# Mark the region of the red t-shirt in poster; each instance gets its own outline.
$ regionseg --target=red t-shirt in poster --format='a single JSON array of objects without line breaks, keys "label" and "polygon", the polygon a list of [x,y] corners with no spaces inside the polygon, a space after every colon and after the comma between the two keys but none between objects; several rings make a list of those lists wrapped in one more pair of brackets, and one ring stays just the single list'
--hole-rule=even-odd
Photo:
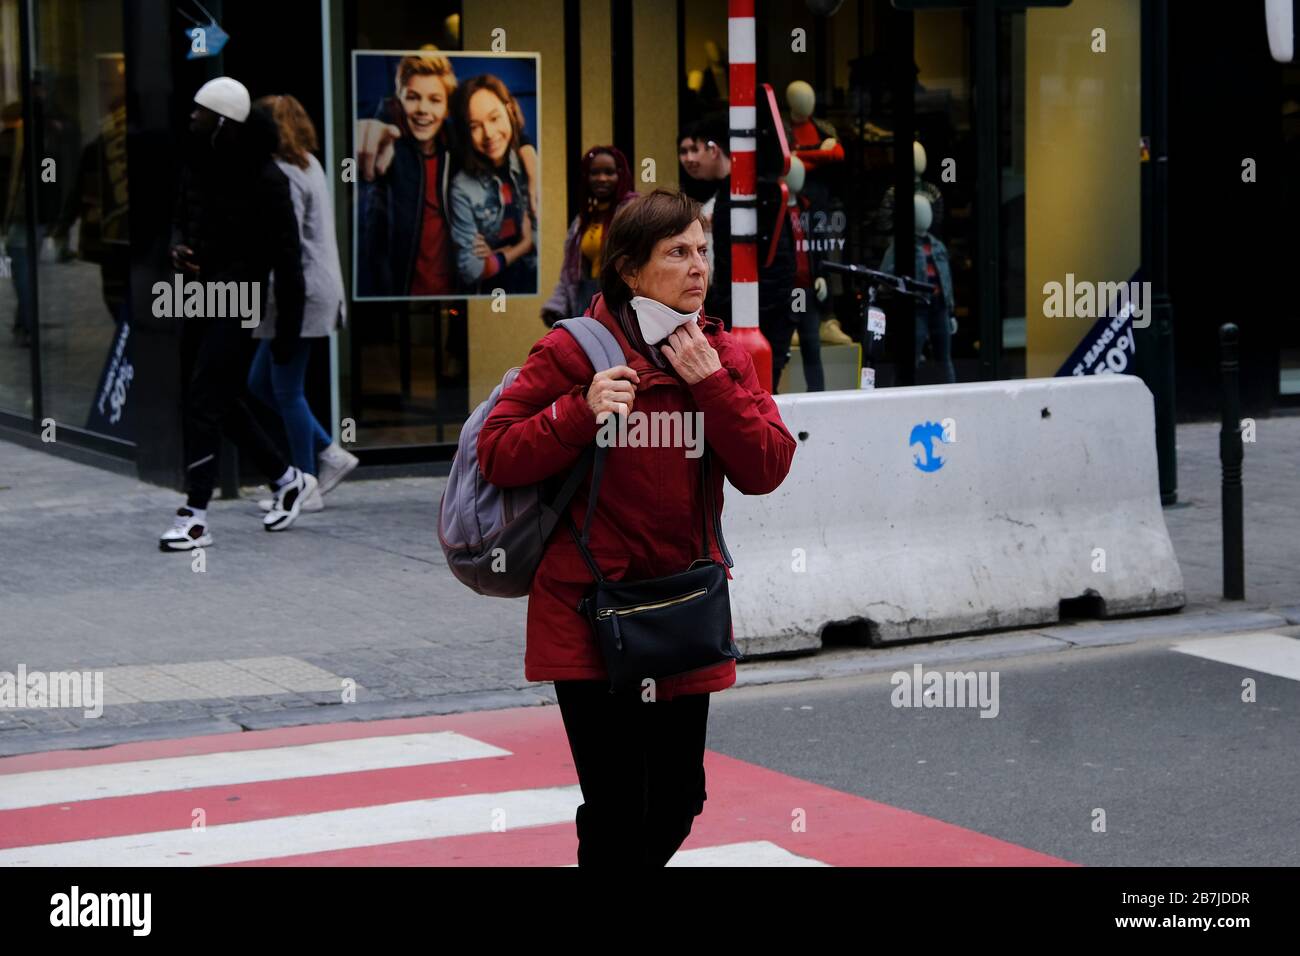
[{"label": "red t-shirt in poster", "polygon": [[424,204],[417,257],[410,292],[414,296],[446,295],[455,294],[455,275],[452,265],[448,229],[442,206],[439,184],[440,171],[437,153],[424,159],[425,177]]}]

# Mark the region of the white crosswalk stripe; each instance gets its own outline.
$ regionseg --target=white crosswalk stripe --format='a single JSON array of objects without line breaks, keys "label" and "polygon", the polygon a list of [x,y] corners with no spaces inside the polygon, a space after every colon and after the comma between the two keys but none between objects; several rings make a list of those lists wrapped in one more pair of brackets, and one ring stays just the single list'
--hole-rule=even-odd
[{"label": "white crosswalk stripe", "polygon": [[113,866],[193,866],[222,864],[414,840],[492,832],[494,820],[503,820],[508,829],[572,821],[582,799],[578,786],[572,786],[430,799],[206,827],[202,830],[184,829],[0,850],[0,866],[95,866],[111,861]]},{"label": "white crosswalk stripe", "polygon": [[1300,640],[1282,635],[1262,632],[1189,640],[1172,645],[1172,649],[1178,652],[1267,674],[1300,681]]},{"label": "white crosswalk stripe", "polygon": [[0,810],[213,786],[299,778],[338,773],[424,765],[497,756],[509,756],[509,752],[450,731],[338,740],[296,746],[234,751],[119,763],[108,773],[102,765],[0,775]]},{"label": "white crosswalk stripe", "polygon": [[679,851],[666,866],[699,867],[823,867],[829,864],[797,855],[768,841],[747,842]]}]

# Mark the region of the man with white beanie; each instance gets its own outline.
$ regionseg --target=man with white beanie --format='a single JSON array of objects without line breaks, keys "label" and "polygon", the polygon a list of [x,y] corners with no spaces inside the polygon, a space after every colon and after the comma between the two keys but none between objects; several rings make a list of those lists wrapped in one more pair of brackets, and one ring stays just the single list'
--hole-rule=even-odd
[{"label": "man with white beanie", "polygon": [[[230,77],[219,77],[204,84],[194,96],[189,161],[183,169],[173,228],[170,263],[186,282],[198,280],[209,290],[218,282],[223,289],[242,288],[255,303],[267,303],[269,275],[274,274],[277,314],[274,350],[278,358],[299,335],[305,294],[298,227],[287,178],[272,159],[279,140],[274,120],[252,107],[248,89]],[[186,502],[158,543],[162,551],[187,551],[212,544],[206,511],[215,485],[221,434],[225,435],[256,463],[275,490],[272,510],[263,518],[266,531],[281,531],[294,524],[317,479],[288,464],[245,405],[252,329],[243,327],[240,315],[203,315],[182,317],[182,353],[188,378],[185,409]]]}]

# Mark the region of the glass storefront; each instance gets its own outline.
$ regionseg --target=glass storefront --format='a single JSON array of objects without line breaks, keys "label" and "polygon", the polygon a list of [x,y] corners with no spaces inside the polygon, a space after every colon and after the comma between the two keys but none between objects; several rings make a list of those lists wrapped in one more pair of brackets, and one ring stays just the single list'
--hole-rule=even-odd
[{"label": "glass storefront", "polygon": [[[341,417],[355,423],[358,446],[365,448],[455,444],[469,411],[468,386],[470,337],[466,301],[412,297],[405,301],[351,301],[349,328],[339,336],[339,388]],[[335,48],[341,55],[334,64],[336,103],[343,118],[335,139],[339,156],[356,156],[355,130],[357,117],[354,106],[363,102],[373,115],[376,90],[354,90],[353,59],[358,52],[377,51],[461,50],[460,3],[378,4],[351,0],[331,7],[341,18],[343,44]],[[353,240],[361,226],[351,192],[360,186],[348,185],[342,201],[344,274],[352,278],[356,250]]]},{"label": "glass storefront", "polygon": [[[0,310],[12,324],[0,347],[0,408],[27,418],[35,417],[127,447],[133,439],[121,396],[131,377],[124,324],[128,318],[130,247],[126,138],[126,81],[121,4],[90,0],[38,0],[29,5],[31,46],[30,113],[35,125],[30,136],[24,119],[19,78],[19,2],[6,0],[0,8],[3,29],[4,143],[0,148],[4,233],[9,279],[0,289]],[[32,151],[36,156],[35,221],[28,222]],[[30,276],[33,259],[37,270],[34,287]]]},{"label": "glass storefront", "polygon": [[[1293,297],[1287,297],[1284,301],[1285,312],[1278,317],[1281,330],[1279,380],[1279,392],[1284,401],[1300,406],[1300,308]],[[1293,172],[1300,169],[1300,66],[1290,64],[1283,67],[1283,87],[1280,108],[1280,118],[1284,169]],[[1282,221],[1289,224],[1300,222],[1300,177],[1293,174],[1285,177]],[[1296,253],[1300,251],[1300,241],[1291,230],[1287,230],[1285,257],[1290,261],[1294,261]]]},{"label": "glass storefront", "polygon": [[4,326],[0,338],[0,410],[30,420],[32,413],[31,361],[31,307],[24,308],[29,282],[27,274],[27,255],[26,164],[25,160],[20,15],[20,0],[0,0],[0,108],[0,272],[0,322]]},{"label": "glass storefront", "polygon": [[[689,181],[678,155],[681,134],[695,121],[727,106],[727,0],[628,4],[567,0],[284,1],[273,7],[242,0],[207,5],[231,37],[222,54],[189,60],[183,32],[196,17],[153,0],[0,0],[0,421],[23,428],[53,418],[79,439],[128,458],[139,441],[166,443],[159,461],[178,457],[179,414],[158,415],[156,406],[182,400],[174,348],[130,296],[166,274],[163,164],[174,165],[190,97],[203,80],[226,72],[243,80],[254,96],[286,92],[301,99],[316,128],[331,186],[347,301],[348,325],[314,351],[308,393],[318,418],[371,462],[448,459],[467,416],[545,331],[540,312],[561,271],[566,235],[577,208],[581,157],[593,145],[614,144],[629,157],[637,190],[680,186],[707,199],[709,184]],[[918,304],[885,300],[891,331],[877,361],[877,388],[945,381],[944,339],[955,382],[1054,375],[1091,325],[1089,318],[1045,316],[1043,290],[1058,281],[1127,282],[1141,263],[1139,6],[1126,0],[1075,0],[1069,6],[998,12],[992,30],[970,5],[911,10],[886,0],[853,0],[823,5],[759,0],[758,80],[771,86],[786,134],[807,162],[794,204],[801,238],[825,260],[879,269],[896,238],[896,215],[916,217],[916,202],[894,197],[901,184],[925,197],[929,212],[914,261],[927,270],[942,247],[946,262],[926,277],[951,290],[951,325]],[[375,246],[376,188],[344,172],[362,150],[362,123],[402,120],[400,60],[446,54],[458,85],[500,72],[518,113],[511,154],[522,165],[506,201],[527,201],[534,224],[529,281],[494,301],[482,276],[439,277],[420,266],[419,243],[444,241],[412,207],[383,221],[390,236]],[[828,272],[819,349],[827,390],[861,385],[864,289]],[[1283,70],[1279,139],[1290,157],[1300,139],[1300,67]],[[356,287],[378,252],[395,248],[409,266],[396,295]],[[1287,319],[1278,364],[1280,396],[1300,395],[1300,325]],[[794,347],[780,391],[807,388],[802,349]],[[474,161],[473,143],[446,141],[448,168]],[[136,208],[128,202],[132,129],[139,143]],[[134,378],[147,380],[141,406],[127,401]],[[470,118],[447,116],[446,127],[460,129]],[[1097,29],[1104,30],[1106,53],[1095,50]],[[1295,206],[1294,176],[1283,201]],[[29,202],[32,169],[41,178]],[[146,50],[134,71],[127,57]]]}]

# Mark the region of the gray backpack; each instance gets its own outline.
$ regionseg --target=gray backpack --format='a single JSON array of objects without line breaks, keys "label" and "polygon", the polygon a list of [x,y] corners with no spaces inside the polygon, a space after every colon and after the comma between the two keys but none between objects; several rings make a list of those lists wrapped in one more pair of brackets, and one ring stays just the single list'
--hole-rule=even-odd
[{"label": "gray backpack", "polygon": [[[547,500],[544,483],[508,488],[495,487],[483,478],[476,459],[479,431],[504,390],[511,385],[521,369],[511,368],[488,398],[477,407],[463,426],[440,507],[438,534],[451,573],[481,595],[501,597],[526,597],[550,536],[591,463],[595,444],[581,457],[555,496]],[[595,318],[584,316],[557,321],[554,326],[574,336],[597,373],[627,362],[625,356],[613,334]]]}]

